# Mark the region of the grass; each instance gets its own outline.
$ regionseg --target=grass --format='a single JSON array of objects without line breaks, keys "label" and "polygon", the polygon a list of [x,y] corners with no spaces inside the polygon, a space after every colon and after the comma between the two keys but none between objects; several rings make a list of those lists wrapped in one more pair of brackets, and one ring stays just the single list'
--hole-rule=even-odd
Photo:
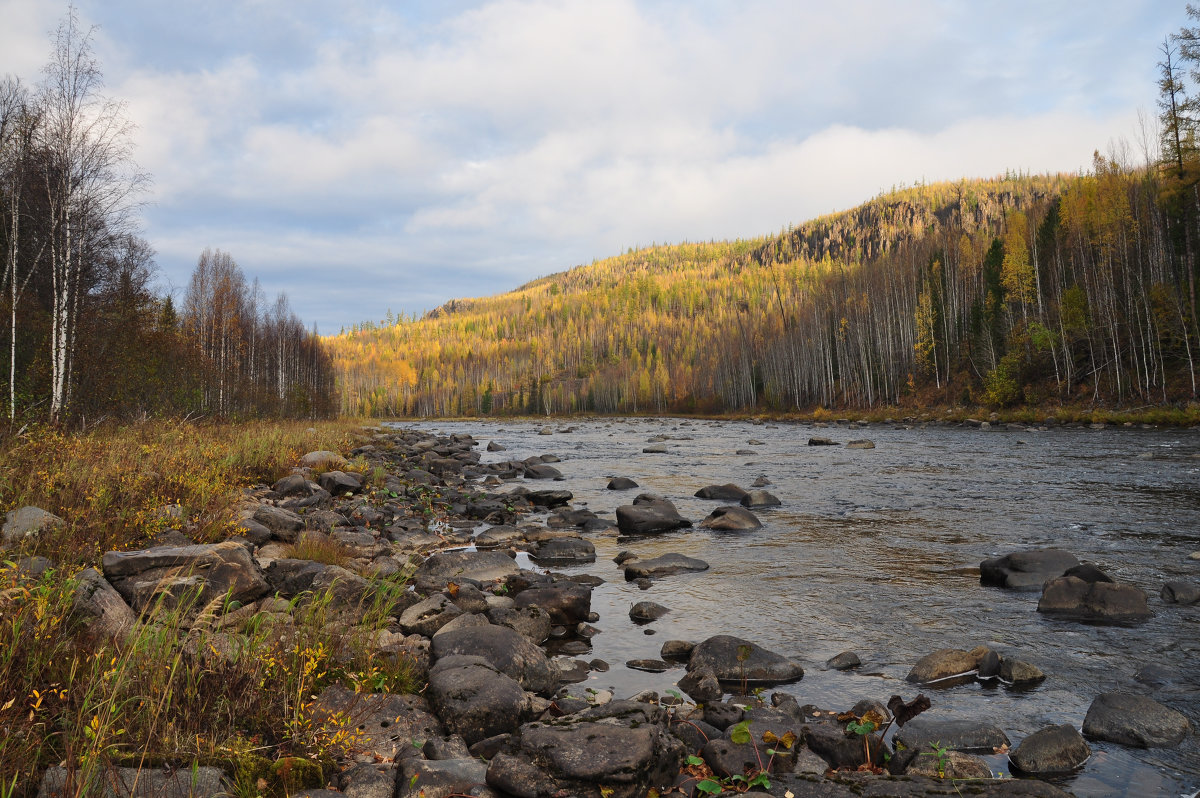
[{"label": "grass", "polygon": [[[224,539],[245,486],[284,476],[301,453],[315,449],[346,450],[358,424],[346,421],[313,425],[305,422],[222,424],[156,422],[73,435],[49,428],[4,441],[0,463],[0,512],[31,503],[63,517],[65,525],[46,538],[5,553],[0,566],[0,796],[33,796],[42,770],[63,763],[68,771],[67,795],[92,796],[111,767],[172,765],[180,769],[213,763],[225,768],[240,796],[281,796],[298,787],[298,773],[322,787],[321,764],[355,744],[354,724],[343,718],[324,719],[314,712],[312,696],[336,682],[359,691],[409,692],[419,687],[407,660],[373,655],[369,641],[387,622],[403,579],[381,583],[362,610],[363,622],[347,630],[330,608],[332,593],[293,600],[285,613],[240,613],[232,624],[220,619],[239,608],[222,597],[200,608],[193,597],[149,607],[131,633],[121,641],[88,643],[72,610],[78,573],[106,551],[141,548],[168,525],[158,508],[171,504],[183,505],[186,532],[199,541]],[[35,553],[49,557],[56,565],[38,576],[19,569],[18,557]],[[331,547],[316,541],[299,554],[343,562],[345,551],[334,541]]]}]

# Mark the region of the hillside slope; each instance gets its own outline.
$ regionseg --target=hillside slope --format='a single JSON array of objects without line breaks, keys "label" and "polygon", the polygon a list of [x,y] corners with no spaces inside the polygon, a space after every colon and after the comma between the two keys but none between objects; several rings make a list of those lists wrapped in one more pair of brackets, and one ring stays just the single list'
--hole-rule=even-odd
[{"label": "hillside slope", "polygon": [[729,242],[682,244],[633,251],[539,279],[500,296],[452,301],[416,320],[390,325],[365,324],[325,340],[334,354],[345,412],[390,415],[457,415],[521,413],[715,411],[984,401],[996,405],[1074,397],[1112,403],[1156,403],[1194,397],[1195,303],[1195,213],[1173,210],[1152,172],[1125,170],[1098,156],[1094,173],[1086,176],[1024,176],[924,185],[886,194],[849,211],[822,217],[767,238]]}]

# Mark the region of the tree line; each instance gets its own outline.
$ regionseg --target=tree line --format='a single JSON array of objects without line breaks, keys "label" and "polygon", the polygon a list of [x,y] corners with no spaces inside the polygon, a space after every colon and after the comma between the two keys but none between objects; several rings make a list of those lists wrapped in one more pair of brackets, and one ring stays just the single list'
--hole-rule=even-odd
[{"label": "tree line", "polygon": [[[571,269],[492,298],[456,300],[418,319],[359,326],[331,339],[344,413],[450,415],[582,412],[694,412],[968,404],[1041,406],[1065,403],[1115,407],[1196,403],[1200,336],[1197,313],[1200,260],[1200,26],[1184,28],[1163,42],[1157,135],[1148,134],[1137,162],[1125,144],[1095,158],[1085,174],[1041,176],[1022,174],[909,187],[884,194],[855,209],[817,219],[759,240],[653,247]],[[1188,8],[1191,21],[1200,22],[1200,10]]]},{"label": "tree line", "polygon": [[334,410],[332,361],[314,332],[308,332],[281,295],[270,304],[227,253],[206,250],[200,257],[180,308],[154,291],[154,250],[136,229],[136,211],[150,179],[133,163],[130,126],[121,103],[103,95],[103,77],[92,49],[92,31],[83,29],[72,7],[52,38],[52,54],[38,86],[28,86],[10,75],[0,80],[0,305],[5,368],[0,376],[5,414],[10,422],[92,420],[166,414],[275,415],[325,415]]}]

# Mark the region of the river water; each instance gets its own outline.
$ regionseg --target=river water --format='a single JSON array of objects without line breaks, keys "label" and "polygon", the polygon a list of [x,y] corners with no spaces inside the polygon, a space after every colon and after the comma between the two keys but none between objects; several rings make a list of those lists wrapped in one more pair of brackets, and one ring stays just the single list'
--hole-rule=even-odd
[{"label": "river water", "polygon": [[[685,518],[698,522],[720,503],[692,497],[704,485],[732,482],[746,488],[764,474],[783,506],[757,512],[765,526],[750,532],[715,532],[693,528],[649,538],[618,540],[615,532],[588,536],[597,547],[597,563],[563,571],[591,573],[608,580],[592,594],[600,631],[584,659],[602,658],[613,667],[582,684],[625,697],[641,689],[673,690],[682,668],[655,675],[627,669],[626,660],[657,657],[665,639],[701,640],[719,633],[736,635],[804,662],[805,678],[780,689],[807,703],[844,711],[861,698],[914,697],[919,690],[903,679],[916,660],[935,649],[985,646],[1041,667],[1048,678],[1034,689],[1018,690],[981,683],[922,689],[934,703],[926,717],[985,719],[1005,729],[1013,744],[1044,726],[1070,723],[1079,728],[1094,696],[1116,689],[1142,693],[1181,711],[1200,727],[1200,608],[1163,605],[1157,594],[1167,579],[1200,580],[1200,562],[1188,556],[1200,548],[1200,430],[1121,428],[984,429],[873,424],[864,428],[676,419],[602,419],[538,422],[501,421],[404,424],[442,434],[462,432],[506,446],[505,452],[482,454],[486,462],[555,453],[566,482],[527,485],[570,489],[576,501],[606,519],[641,491],[671,498]],[[1049,618],[1036,612],[1038,595],[979,586],[979,562],[1020,548],[1060,547],[1149,593],[1153,619],[1132,627],[1099,626]],[[1193,734],[1179,748],[1140,750],[1092,741],[1092,757],[1080,772],[1057,783],[1080,796],[1193,795],[1200,787],[1200,738]],[[625,581],[611,558],[626,548],[644,557],[675,551],[710,562],[710,571],[662,578],[646,592]],[[646,627],[629,621],[629,606],[646,599],[668,606],[672,613]],[[865,436],[877,445],[871,451],[806,445],[813,434],[844,442]],[[850,673],[828,670],[825,660],[847,649],[858,653],[864,666]],[[623,492],[605,490],[609,476],[631,476],[642,488]],[[664,435],[667,454],[642,454],[649,439]],[[986,757],[994,771],[1008,773],[1007,756]],[[537,435],[548,423],[554,435]]]}]

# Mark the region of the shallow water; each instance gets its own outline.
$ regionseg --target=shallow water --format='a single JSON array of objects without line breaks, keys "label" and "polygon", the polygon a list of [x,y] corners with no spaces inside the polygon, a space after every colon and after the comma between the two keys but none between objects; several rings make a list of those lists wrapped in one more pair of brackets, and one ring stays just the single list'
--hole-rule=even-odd
[{"label": "shallow water", "polygon": [[[625,542],[613,533],[589,536],[598,549],[596,564],[566,571],[593,573],[607,580],[592,596],[600,630],[584,659],[601,658],[613,667],[581,684],[625,697],[641,689],[673,690],[682,668],[654,676],[623,667],[630,658],[656,658],[665,639],[699,640],[720,632],[739,636],[803,661],[807,673],[800,682],[778,688],[807,703],[843,710],[862,698],[914,697],[918,689],[902,681],[916,659],[938,648],[985,645],[1040,666],[1048,678],[1032,690],[1017,690],[977,683],[925,690],[934,703],[927,716],[984,718],[1004,728],[1013,743],[1049,724],[1080,725],[1095,694],[1119,688],[1148,695],[1200,722],[1200,608],[1163,605],[1157,596],[1164,580],[1200,578],[1200,562],[1187,557],[1200,548],[1200,430],[1068,429],[1024,431],[947,428],[904,429],[875,424],[864,429],[658,419],[552,422],[553,436],[536,435],[544,423],[496,422],[423,423],[410,426],[442,433],[464,432],[505,445],[508,451],[482,454],[486,462],[555,453],[574,502],[612,520],[615,508],[647,490],[670,498],[693,523],[722,503],[692,497],[704,485],[733,482],[747,489],[761,473],[784,506],[759,512],[764,528],[746,533],[692,529]],[[1057,546],[1148,592],[1155,616],[1134,627],[1095,626],[1048,618],[1036,612],[1038,595],[979,586],[979,561],[1019,548]],[[1200,739],[1194,734],[1176,749],[1139,750],[1093,741],[1091,761],[1060,785],[1080,796],[1193,795],[1200,787]],[[676,550],[711,563],[707,572],[663,578],[645,592],[626,582],[611,558],[625,548],[645,557]],[[644,627],[630,622],[627,609],[641,599],[670,606],[670,615]],[[865,665],[852,673],[825,670],[824,661],[845,649],[857,652]],[[867,436],[877,444],[874,450],[806,446],[811,434],[842,442]],[[604,489],[610,476],[631,476],[641,489],[616,493]],[[642,454],[650,436],[668,434],[668,454]],[[1166,670],[1157,680],[1138,681],[1138,671],[1153,664]],[[987,757],[994,771],[1009,772],[1006,756]]]}]

